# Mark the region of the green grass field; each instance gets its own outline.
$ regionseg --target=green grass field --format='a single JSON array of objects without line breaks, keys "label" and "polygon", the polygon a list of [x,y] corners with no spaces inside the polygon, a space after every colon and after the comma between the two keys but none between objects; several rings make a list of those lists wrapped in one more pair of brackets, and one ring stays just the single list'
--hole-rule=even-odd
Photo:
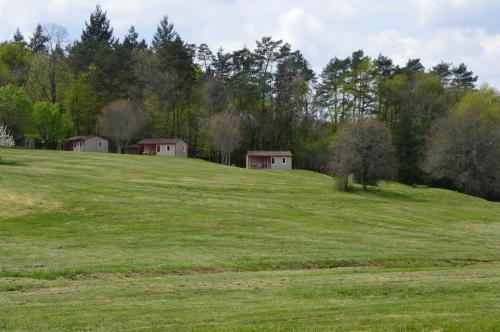
[{"label": "green grass field", "polygon": [[248,331],[273,330],[488,331],[500,330],[500,204],[439,189],[415,189],[404,185],[383,183],[367,192],[337,192],[330,177],[306,171],[247,170],[191,159],[10,149],[0,149],[0,177],[0,330],[65,330],[92,331],[142,330],[241,330]]}]

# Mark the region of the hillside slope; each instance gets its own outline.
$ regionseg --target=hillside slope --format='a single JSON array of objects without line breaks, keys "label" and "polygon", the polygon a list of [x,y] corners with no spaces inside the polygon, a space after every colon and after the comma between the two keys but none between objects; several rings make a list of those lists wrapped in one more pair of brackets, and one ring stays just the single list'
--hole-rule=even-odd
[{"label": "hillside slope", "polygon": [[335,190],[331,178],[308,171],[256,171],[223,166],[199,160],[106,154],[84,154],[48,151],[2,150],[2,155],[21,164],[0,167],[1,214],[0,233],[2,275],[68,274],[74,273],[219,269],[254,270],[264,269],[383,264],[439,264],[451,261],[497,260],[500,255],[500,205],[449,191],[434,189],[418,189],[396,184],[384,184],[370,192],[340,193]]},{"label": "hillside slope", "polygon": [[404,185],[384,183],[366,193],[359,190],[349,193],[336,192],[332,178],[308,171],[249,170],[223,166],[199,160],[124,155],[2,149],[0,156],[18,163],[0,165],[0,330],[98,330],[102,331],[131,330],[256,330],[396,330],[500,330],[500,204],[440,189],[415,189]]}]

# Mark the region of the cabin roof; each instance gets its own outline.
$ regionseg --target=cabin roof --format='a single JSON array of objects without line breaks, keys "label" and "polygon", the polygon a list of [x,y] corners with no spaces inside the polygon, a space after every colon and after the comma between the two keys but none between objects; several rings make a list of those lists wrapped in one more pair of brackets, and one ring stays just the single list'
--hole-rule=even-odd
[{"label": "cabin roof", "polygon": [[144,139],[138,142],[137,145],[159,144],[175,144],[184,140],[176,138],[174,139],[168,139],[158,138],[156,139]]},{"label": "cabin roof", "polygon": [[83,136],[78,136],[72,137],[67,139],[68,143],[69,141],[84,140],[90,139],[96,137],[97,137],[101,139],[106,139],[95,135],[85,135]]},{"label": "cabin roof", "polygon": [[272,157],[292,157],[292,152],[290,151],[248,151],[247,154],[247,156],[253,156]]}]

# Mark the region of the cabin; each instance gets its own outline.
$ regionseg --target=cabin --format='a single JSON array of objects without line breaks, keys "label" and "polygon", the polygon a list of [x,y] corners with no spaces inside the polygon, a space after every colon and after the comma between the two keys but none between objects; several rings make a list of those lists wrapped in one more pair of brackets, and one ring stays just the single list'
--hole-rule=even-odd
[{"label": "cabin", "polygon": [[66,140],[66,144],[65,149],[67,151],[90,152],[109,152],[109,145],[108,140],[102,137],[97,136],[93,135],[89,135],[85,136],[80,136],[72,137]]},{"label": "cabin", "polygon": [[246,169],[292,169],[292,153],[289,151],[248,151],[246,158]]},{"label": "cabin", "polygon": [[163,156],[188,157],[188,148],[187,144],[181,139],[143,139],[136,144],[136,153],[142,155]]}]

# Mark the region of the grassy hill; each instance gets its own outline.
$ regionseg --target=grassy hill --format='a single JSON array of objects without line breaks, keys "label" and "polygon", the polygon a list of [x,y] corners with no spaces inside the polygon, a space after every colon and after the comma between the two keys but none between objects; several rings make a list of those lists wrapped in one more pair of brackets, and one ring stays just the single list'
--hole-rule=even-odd
[{"label": "grassy hill", "polygon": [[121,155],[1,149],[0,157],[17,162],[0,165],[0,330],[72,330],[207,330],[211,329],[244,330],[278,329],[343,330],[500,329],[500,204],[440,189],[417,189],[397,184],[383,184],[367,192],[343,193],[336,191],[331,178],[307,171],[256,171],[223,166],[199,160]]}]

